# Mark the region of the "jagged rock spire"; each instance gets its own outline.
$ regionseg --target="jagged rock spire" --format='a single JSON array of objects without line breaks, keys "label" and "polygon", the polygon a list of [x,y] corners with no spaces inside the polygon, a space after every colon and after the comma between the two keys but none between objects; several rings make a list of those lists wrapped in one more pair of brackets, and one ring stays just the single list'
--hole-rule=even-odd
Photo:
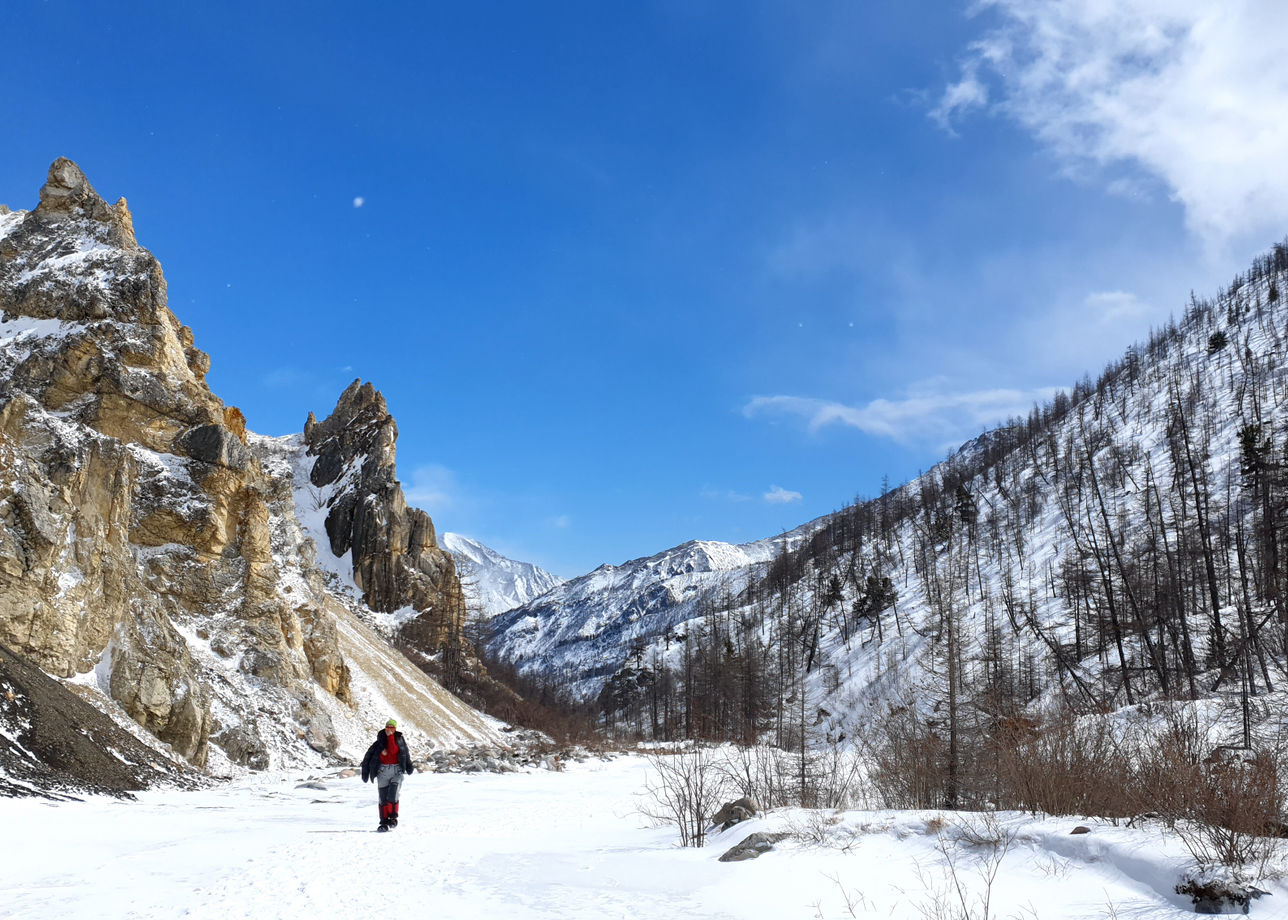
[{"label": "jagged rock spire", "polygon": [[111,207],[95,190],[79,166],[68,158],[60,157],[51,165],[47,180],[40,192],[40,203],[33,213],[38,218],[53,220],[65,218],[85,218],[105,224],[112,230],[113,242],[122,248],[137,247],[132,220],[125,198],[121,198]]},{"label": "jagged rock spire", "polygon": [[433,523],[426,512],[408,506],[396,475],[395,454],[397,427],[382,395],[371,383],[355,380],[342,393],[333,412],[320,422],[311,413],[304,429],[309,455],[316,458],[309,475],[314,486],[324,488],[340,483],[329,499],[326,529],[334,556],[350,555],[355,583],[363,590],[365,602],[373,609],[388,612],[409,606],[425,615],[412,623],[429,652],[458,634],[464,603],[452,558],[438,546]]}]

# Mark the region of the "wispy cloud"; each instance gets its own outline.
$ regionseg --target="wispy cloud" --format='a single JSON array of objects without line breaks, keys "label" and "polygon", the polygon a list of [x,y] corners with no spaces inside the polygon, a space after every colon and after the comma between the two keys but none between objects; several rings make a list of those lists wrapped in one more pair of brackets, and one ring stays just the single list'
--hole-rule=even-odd
[{"label": "wispy cloud", "polygon": [[1151,315],[1154,309],[1142,301],[1132,292],[1116,291],[1093,292],[1084,299],[1085,314],[1098,326],[1111,326],[1124,322],[1132,322]]},{"label": "wispy cloud", "polygon": [[[950,130],[971,110],[987,109],[1017,121],[1053,150],[1071,172],[1085,172],[1088,167],[1136,167],[1164,184],[1170,196],[1184,206],[1188,227],[1211,247],[1241,236],[1282,232],[1288,218],[1288,119],[1283,118],[1283,100],[1288,97],[1288,5],[1279,0],[1116,0],[981,0],[978,6],[998,13],[1002,23],[964,51],[959,79],[944,88],[929,115]],[[1131,181],[1105,175],[1109,185]]]},{"label": "wispy cloud", "polygon": [[554,516],[548,520],[549,525],[557,529],[569,529],[572,525],[572,520],[571,516],[565,513]]},{"label": "wispy cloud", "polygon": [[417,466],[403,484],[405,496],[409,504],[423,509],[433,516],[457,503],[460,490],[455,473],[447,467],[437,464]]},{"label": "wispy cloud", "polygon": [[708,488],[704,488],[699,494],[705,500],[725,501],[737,503],[747,502],[752,500],[752,496],[732,490],[723,490]]},{"label": "wispy cloud", "polygon": [[746,417],[794,417],[804,419],[812,432],[833,425],[852,427],[874,436],[887,438],[903,444],[928,443],[939,445],[959,442],[1012,416],[1025,416],[1035,402],[1051,398],[1058,388],[1042,388],[1028,391],[1015,389],[954,390],[946,380],[938,378],[919,383],[900,399],[876,399],[862,406],[851,406],[838,402],[815,398],[782,395],[754,397],[742,410]]},{"label": "wispy cloud", "polygon": [[764,501],[773,504],[786,504],[801,501],[803,497],[800,492],[788,490],[776,485],[772,485],[769,490],[763,496]]},{"label": "wispy cloud", "polygon": [[314,377],[310,373],[291,366],[284,366],[273,369],[262,377],[263,386],[276,389],[293,388],[310,385],[314,382]]}]

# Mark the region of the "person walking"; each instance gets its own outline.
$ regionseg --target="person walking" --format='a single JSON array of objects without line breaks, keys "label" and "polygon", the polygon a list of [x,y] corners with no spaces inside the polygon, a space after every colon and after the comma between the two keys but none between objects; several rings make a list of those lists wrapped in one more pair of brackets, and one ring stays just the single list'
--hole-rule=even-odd
[{"label": "person walking", "polygon": [[373,779],[378,783],[380,822],[377,830],[385,833],[398,825],[399,793],[404,776],[415,772],[408,747],[401,732],[397,732],[397,721],[391,717],[364,756],[361,769],[363,783]]}]

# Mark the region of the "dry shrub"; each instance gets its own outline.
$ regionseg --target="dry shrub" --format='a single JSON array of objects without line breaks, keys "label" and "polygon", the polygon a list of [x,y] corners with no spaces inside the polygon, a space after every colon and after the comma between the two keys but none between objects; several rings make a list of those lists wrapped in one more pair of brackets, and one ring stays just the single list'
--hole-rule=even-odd
[{"label": "dry shrub", "polygon": [[867,805],[862,758],[851,748],[839,742],[807,753],[804,772],[805,782],[802,789],[801,753],[764,745],[736,747],[721,762],[719,768],[731,786],[763,808],[794,807],[844,809]]},{"label": "dry shrub", "polygon": [[[1067,711],[1043,722],[1019,716],[996,721],[986,743],[964,744],[955,779],[961,789],[979,798],[987,792],[995,806],[1056,815],[1096,816],[1113,820],[1141,816],[1159,817],[1174,829],[1199,864],[1263,869],[1279,850],[1283,822],[1285,757],[1280,745],[1266,744],[1255,750],[1215,747],[1209,739],[1211,726],[1200,725],[1194,707],[1177,706],[1162,721],[1125,723],[1101,716],[1080,716]],[[872,788],[888,808],[942,807],[947,776],[944,745],[929,724],[910,709],[896,711],[869,731],[866,744]]]},{"label": "dry shrub", "polygon": [[1171,825],[1199,865],[1254,866],[1262,872],[1278,851],[1281,841],[1275,833],[1282,820],[1284,801],[1278,759],[1273,752],[1217,748],[1200,760],[1165,743],[1142,765],[1140,786],[1149,790],[1154,810]]},{"label": "dry shrub", "polygon": [[716,754],[709,748],[699,746],[676,753],[658,751],[646,756],[652,772],[646,778],[640,812],[656,822],[675,824],[679,830],[681,846],[700,847],[704,845],[708,820],[720,806],[721,798],[727,787]]},{"label": "dry shrub", "polygon": [[911,707],[902,707],[870,725],[862,741],[863,751],[869,762],[869,782],[873,793],[885,807],[918,809],[942,806],[947,777],[945,744],[928,723]]},{"label": "dry shrub", "polygon": [[759,744],[752,746],[735,748],[729,757],[722,762],[721,769],[726,779],[739,795],[749,798],[764,809],[790,806],[798,803],[797,778],[794,759],[787,751],[769,745]]},{"label": "dry shrub", "polygon": [[1015,807],[1035,813],[1070,814],[1116,818],[1134,814],[1135,806],[1125,779],[1131,772],[1129,760],[1103,719],[1080,720],[1066,713],[1044,725],[1025,719],[1004,720],[996,733],[998,804],[1004,807]]}]

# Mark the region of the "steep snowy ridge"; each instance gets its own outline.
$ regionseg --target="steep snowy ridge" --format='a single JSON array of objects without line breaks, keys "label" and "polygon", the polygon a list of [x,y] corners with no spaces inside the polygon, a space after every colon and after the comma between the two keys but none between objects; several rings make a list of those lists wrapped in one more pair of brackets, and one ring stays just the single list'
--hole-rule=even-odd
[{"label": "steep snowy ridge", "polygon": [[797,547],[815,525],[809,524],[780,537],[737,545],[711,541],[692,541],[645,558],[632,560],[617,566],[606,564],[586,575],[564,583],[531,602],[501,614],[493,619],[487,647],[491,654],[514,665],[519,673],[556,680],[576,699],[593,698],[626,661],[633,648],[667,642],[668,635],[701,613],[702,600],[718,594],[737,594],[780,551]]},{"label": "steep snowy ridge", "polygon": [[477,541],[461,535],[449,532],[441,534],[441,545],[453,556],[458,569],[466,583],[467,597],[472,591],[475,596],[474,601],[484,617],[488,618],[527,603],[561,584],[564,580],[531,563],[521,562],[506,557]]}]

